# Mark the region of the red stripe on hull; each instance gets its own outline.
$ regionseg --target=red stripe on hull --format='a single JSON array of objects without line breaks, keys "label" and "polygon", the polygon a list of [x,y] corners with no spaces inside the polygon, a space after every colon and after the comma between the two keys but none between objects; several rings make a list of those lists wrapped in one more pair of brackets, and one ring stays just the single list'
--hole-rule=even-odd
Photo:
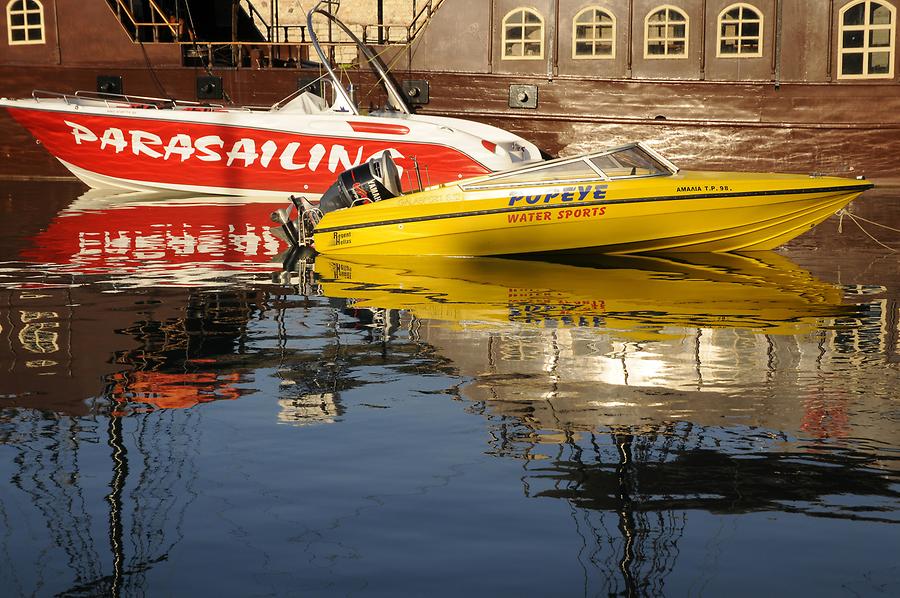
[{"label": "red stripe on hull", "polygon": [[354,131],[359,132],[380,134],[405,135],[411,131],[408,127],[401,125],[348,121],[348,124]]}]

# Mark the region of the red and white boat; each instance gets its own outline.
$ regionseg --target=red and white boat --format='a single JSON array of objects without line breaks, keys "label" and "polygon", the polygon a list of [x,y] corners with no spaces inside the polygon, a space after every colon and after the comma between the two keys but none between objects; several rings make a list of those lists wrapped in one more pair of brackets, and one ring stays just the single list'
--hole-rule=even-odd
[{"label": "red and white boat", "polygon": [[279,195],[298,192],[315,201],[334,181],[337,174],[387,151],[407,177],[417,169],[425,184],[437,184],[505,169],[542,158],[538,148],[520,137],[498,128],[465,120],[412,114],[403,98],[371,51],[329,12],[315,8],[308,15],[311,33],[313,13],[328,17],[356,41],[386,90],[390,108],[362,115],[332,69],[313,34],[313,43],[332,82],[334,100],[330,108],[324,99],[306,91],[266,109],[220,106],[165,99],[84,92],[70,94],[35,92],[30,99],[0,99],[0,104],[70,171],[91,187],[133,190],[169,190],[228,195]]}]

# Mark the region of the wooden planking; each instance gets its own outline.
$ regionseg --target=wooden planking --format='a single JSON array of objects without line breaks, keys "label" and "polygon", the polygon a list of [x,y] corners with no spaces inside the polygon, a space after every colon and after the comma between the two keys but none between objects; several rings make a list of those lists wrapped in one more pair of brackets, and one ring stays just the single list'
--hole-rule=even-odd
[{"label": "wooden planking", "polygon": [[[782,85],[737,83],[604,81],[583,79],[561,79],[427,72],[394,73],[395,79],[428,79],[431,102],[420,109],[421,113],[450,115],[493,124],[520,134],[549,153],[565,155],[634,140],[647,140],[684,167],[720,168],[741,170],[816,171],[832,174],[864,173],[872,177],[896,177],[900,174],[893,157],[900,154],[900,90],[897,86],[874,83],[829,85],[795,84]],[[139,68],[40,67],[30,68],[0,67],[1,95],[12,97],[28,96],[34,87],[63,91],[95,88],[97,74],[122,74],[127,93],[196,99],[196,76],[206,74],[204,70],[178,67],[153,69]],[[213,72],[223,77],[225,88],[237,104],[270,105],[295,89],[299,76],[318,77],[317,71],[220,69]],[[66,172],[21,128],[4,113],[0,115],[0,175],[35,176],[59,176]],[[509,83],[531,83],[539,86],[539,106],[536,111],[508,108]],[[359,92],[362,106],[384,104],[384,94]],[[356,72],[352,78],[363,91],[372,79]],[[653,120],[658,114],[667,120]]]}]

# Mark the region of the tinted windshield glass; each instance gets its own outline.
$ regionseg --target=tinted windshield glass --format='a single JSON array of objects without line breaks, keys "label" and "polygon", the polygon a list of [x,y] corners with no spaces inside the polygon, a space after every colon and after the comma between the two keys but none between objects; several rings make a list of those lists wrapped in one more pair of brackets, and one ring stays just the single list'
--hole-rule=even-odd
[{"label": "tinted windshield glass", "polygon": [[617,178],[635,176],[645,176],[668,175],[671,171],[639,147],[636,146],[589,159],[593,164],[600,169],[610,178]]},{"label": "tinted windshield glass", "polygon": [[491,177],[490,184],[503,182],[505,184],[562,181],[595,180],[601,177],[583,160],[577,160],[552,165],[523,172],[516,171]]}]

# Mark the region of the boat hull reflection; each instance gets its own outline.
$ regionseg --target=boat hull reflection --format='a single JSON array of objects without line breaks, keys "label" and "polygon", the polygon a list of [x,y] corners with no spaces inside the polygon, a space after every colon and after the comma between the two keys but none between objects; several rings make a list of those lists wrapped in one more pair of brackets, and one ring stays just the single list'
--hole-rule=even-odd
[{"label": "boat hull reflection", "polygon": [[847,310],[841,304],[841,289],[819,280],[776,253],[756,253],[751,256],[731,254],[681,254],[677,257],[653,256],[614,256],[554,257],[554,261],[509,260],[500,258],[396,257],[315,258],[315,271],[326,296],[352,299],[357,307],[404,309],[421,318],[462,323],[480,322],[558,326],[601,327],[631,331],[637,337],[653,337],[669,325],[718,328],[749,328],[788,334],[813,328],[817,318],[837,315]]},{"label": "boat hull reflection", "polygon": [[28,262],[58,266],[56,270],[74,274],[114,274],[119,284],[201,286],[225,272],[278,269],[272,259],[284,248],[265,223],[275,203],[269,198],[242,198],[150,192],[111,192],[107,190],[89,190],[56,215],[44,231],[32,238],[30,245],[21,252],[22,259]]},{"label": "boat hull reflection", "polygon": [[[324,295],[346,299],[355,309],[399,310],[409,334],[452,363],[457,373],[471,379],[459,387],[460,395],[497,415],[517,417],[541,430],[542,442],[559,442],[573,431],[590,432],[600,426],[640,426],[653,421],[690,421],[700,425],[722,426],[724,417],[746,424],[750,406],[761,411],[754,424],[779,429],[780,419],[805,421],[807,404],[827,396],[821,389],[814,397],[804,373],[824,368],[826,332],[859,315],[859,306],[844,304],[843,288],[818,279],[779,254],[761,253],[749,255],[717,254],[585,258],[581,261],[545,262],[491,258],[370,258],[352,261],[316,256],[315,270]],[[768,394],[775,387],[799,400],[777,401]],[[786,409],[774,416],[765,406],[773,401]]]},{"label": "boat hull reflection", "polygon": [[282,267],[274,259],[284,246],[262,225],[274,205],[263,199],[89,190],[42,224],[40,232],[24,239],[17,256],[19,262],[8,265],[0,292],[0,361],[8,375],[0,378],[0,394],[6,407],[36,408],[78,414],[108,408],[97,397],[112,398],[115,413],[172,408],[187,408],[205,402],[239,398],[248,391],[239,387],[246,370],[222,372],[218,361],[232,354],[247,334],[247,322],[265,308],[272,273]]}]

